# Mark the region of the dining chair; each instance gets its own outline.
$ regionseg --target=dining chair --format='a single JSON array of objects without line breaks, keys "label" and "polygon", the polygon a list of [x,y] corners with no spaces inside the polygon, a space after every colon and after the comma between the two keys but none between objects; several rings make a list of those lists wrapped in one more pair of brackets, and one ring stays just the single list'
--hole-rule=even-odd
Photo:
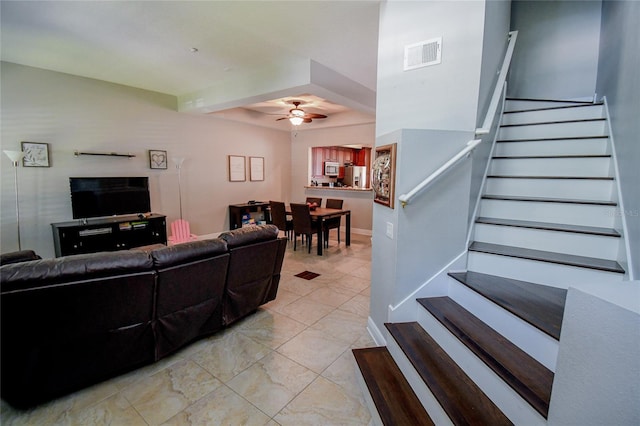
[{"label": "dining chair", "polygon": [[306,203],[316,203],[317,205],[317,207],[323,207],[321,206],[322,202],[322,198],[312,197],[307,197],[306,199]]},{"label": "dining chair", "polygon": [[296,249],[298,235],[306,236],[308,243],[308,251],[310,254],[313,235],[317,230],[318,222],[312,220],[309,207],[307,204],[290,203],[290,206],[293,219],[294,245],[294,252]]},{"label": "dining chair", "polygon": [[[340,237],[341,215],[340,217],[330,218],[325,220],[324,225],[324,239],[325,247],[328,247],[329,237],[329,233],[330,229],[337,229],[338,244],[340,241]],[[342,209],[343,205],[343,199],[327,199],[326,204],[326,208]]]},{"label": "dining chair", "polygon": [[270,206],[271,218],[271,223],[279,228],[277,229],[284,231],[286,237],[290,240],[290,233],[293,229],[293,221],[287,219],[285,204],[284,202],[274,201],[269,201]]}]

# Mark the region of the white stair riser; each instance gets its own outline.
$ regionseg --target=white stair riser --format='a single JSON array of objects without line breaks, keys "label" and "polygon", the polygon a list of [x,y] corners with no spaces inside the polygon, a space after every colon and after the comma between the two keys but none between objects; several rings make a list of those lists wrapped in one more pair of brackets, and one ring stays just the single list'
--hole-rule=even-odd
[{"label": "white stair riser", "polygon": [[622,281],[624,275],[591,269],[530,260],[470,251],[468,259],[468,270],[481,273],[515,279],[566,289],[571,286],[578,287],[582,284],[595,283],[605,285],[609,283]]},{"label": "white stair riser", "polygon": [[577,107],[527,111],[525,112],[515,112],[504,114],[501,125],[515,124],[520,124],[555,121],[568,120],[578,120],[604,118],[603,105],[590,105]]},{"label": "white stair riser", "polygon": [[510,246],[590,257],[612,260],[617,260],[619,238],[575,233],[506,226],[500,226],[476,223],[474,233],[474,241],[484,242]]},{"label": "white stair riser", "polygon": [[488,178],[486,182],[485,193],[492,195],[526,196],[539,197],[562,198],[580,200],[611,200],[614,184],[612,180],[570,179],[558,179]]},{"label": "white stair riser", "polygon": [[429,334],[447,353],[456,363],[473,381],[514,424],[539,425],[545,425],[546,421],[521,397],[492,370],[443,326],[440,322],[424,309],[419,310],[418,321],[424,329],[429,330]]},{"label": "white stair riser", "polygon": [[557,223],[613,228],[617,209],[611,206],[541,202],[494,200],[483,199],[480,204],[479,216],[509,219]]},{"label": "white stair riser", "polygon": [[582,139],[564,139],[537,141],[507,142],[497,142],[494,154],[496,156],[515,156],[538,155],[600,155],[607,154],[607,146],[608,140],[605,138],[586,138]]},{"label": "white stair riser", "polygon": [[428,387],[424,382],[395,340],[386,329],[387,339],[387,348],[405,378],[431,418],[436,425],[453,426],[453,423]]},{"label": "white stair riser", "polygon": [[522,159],[491,159],[490,175],[508,176],[512,175],[519,176],[566,176],[589,177],[606,177],[610,176],[611,162],[609,157],[583,157],[579,158],[546,158],[532,159],[528,158]]},{"label": "white stair riser", "polygon": [[507,100],[505,104],[505,111],[516,111],[534,109],[547,108],[551,108],[565,106],[574,106],[579,105],[584,103],[568,102],[547,101],[541,100]]},{"label": "white stair riser", "polygon": [[557,340],[499,306],[450,276],[449,297],[499,333],[550,370],[555,372],[559,344]]},{"label": "white stair riser", "polygon": [[499,133],[498,140],[523,139],[546,138],[571,137],[588,137],[605,135],[605,121],[587,121],[585,122],[572,122],[521,126],[509,127],[501,127]]}]

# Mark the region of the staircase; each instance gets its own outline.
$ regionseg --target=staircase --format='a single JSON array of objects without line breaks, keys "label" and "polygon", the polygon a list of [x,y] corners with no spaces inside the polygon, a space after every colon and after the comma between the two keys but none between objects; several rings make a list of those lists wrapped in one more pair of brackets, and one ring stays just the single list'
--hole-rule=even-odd
[{"label": "staircase", "polygon": [[585,282],[618,282],[624,279],[624,249],[616,218],[617,196],[607,124],[602,104],[578,102],[510,99],[506,104],[468,248],[466,271],[450,271],[447,296],[416,299],[418,314],[414,322],[385,324],[387,347],[354,350],[375,423],[388,425],[413,424],[546,425],[549,409],[567,287]]}]

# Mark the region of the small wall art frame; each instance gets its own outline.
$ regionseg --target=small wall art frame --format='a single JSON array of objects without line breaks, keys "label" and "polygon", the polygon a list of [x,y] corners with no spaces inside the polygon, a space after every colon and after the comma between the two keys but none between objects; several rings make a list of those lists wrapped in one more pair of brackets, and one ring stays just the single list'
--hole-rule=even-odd
[{"label": "small wall art frame", "polygon": [[384,205],[392,209],[394,208],[395,187],[396,161],[396,153],[397,143],[380,146],[375,148],[375,152],[372,164],[371,186],[374,192],[374,202]]},{"label": "small wall art frame", "polygon": [[22,162],[24,167],[50,167],[49,147],[49,143],[44,143],[23,141],[21,144],[21,149],[24,154]]},{"label": "small wall art frame", "polygon": [[149,164],[151,169],[168,169],[167,160],[167,151],[163,150],[149,150]]},{"label": "small wall art frame", "polygon": [[250,165],[249,169],[250,173],[250,181],[264,181],[264,157],[249,157],[249,161]]},{"label": "small wall art frame", "polygon": [[229,181],[233,182],[237,182],[246,181],[246,166],[245,164],[246,160],[245,156],[228,155],[229,179]]}]

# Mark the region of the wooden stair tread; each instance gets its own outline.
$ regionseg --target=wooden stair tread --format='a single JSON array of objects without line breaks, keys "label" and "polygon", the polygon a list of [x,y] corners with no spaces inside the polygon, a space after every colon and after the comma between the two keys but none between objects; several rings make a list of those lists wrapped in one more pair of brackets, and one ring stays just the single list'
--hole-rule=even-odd
[{"label": "wooden stair tread", "polygon": [[500,125],[500,128],[517,127],[531,126],[540,125],[548,125],[561,124],[572,123],[587,122],[606,121],[606,118],[591,118],[587,119],[578,119],[562,120],[554,121],[534,122],[528,123],[510,124]]},{"label": "wooden stair tread", "polygon": [[567,99],[567,100],[558,99],[536,98],[526,98],[506,97],[505,100],[508,101],[523,101],[530,102],[561,103],[566,103],[580,105],[590,105],[593,103],[590,101],[583,101]]},{"label": "wooden stair tread", "polygon": [[389,323],[385,325],[423,380],[455,425],[508,425],[512,424],[509,420],[498,408],[427,333],[416,321],[407,323]]},{"label": "wooden stair tread", "polygon": [[618,203],[611,201],[592,200],[576,199],[553,198],[541,197],[519,196],[496,195],[484,194],[481,199],[503,200],[510,201],[518,201],[541,202],[554,203],[577,204],[612,206],[616,206]]},{"label": "wooden stair tread", "polygon": [[510,159],[570,159],[593,158],[611,158],[611,154],[570,154],[564,155],[527,155],[497,156],[493,156],[492,159],[503,159],[501,160]]},{"label": "wooden stair tread", "polygon": [[601,106],[604,104],[601,102],[596,103],[582,103],[575,105],[569,105],[549,107],[544,107],[532,108],[528,109],[516,110],[504,111],[503,114],[523,113],[541,111],[555,110],[570,109],[588,107],[597,106]]},{"label": "wooden stair tread", "polygon": [[517,227],[533,229],[556,231],[594,235],[612,237],[620,237],[620,235],[615,229],[609,228],[564,224],[519,220],[495,218],[483,217],[478,217],[475,223],[503,226]]},{"label": "wooden stair tread", "polygon": [[476,241],[471,244],[469,248],[470,251],[480,252],[511,257],[540,261],[544,262],[560,264],[616,273],[625,273],[624,269],[616,261],[596,258],[559,253],[501,245]]},{"label": "wooden stair tread", "polygon": [[554,137],[532,138],[504,139],[496,140],[496,143],[527,142],[546,142],[553,141],[570,140],[593,139],[604,139],[608,138],[608,135],[593,135],[589,136],[576,136]]},{"label": "wooden stair tread", "polygon": [[564,179],[569,180],[573,179],[578,180],[614,180],[614,177],[608,176],[540,176],[512,175],[487,175],[488,179],[494,178],[503,179],[551,179],[549,180],[558,179]]},{"label": "wooden stair tread", "polygon": [[567,290],[543,285],[470,271],[464,272],[450,272],[448,275],[508,311],[557,340],[559,340]]},{"label": "wooden stair tread", "polygon": [[388,351],[386,347],[372,347],[352,350],[354,356],[384,425],[405,425],[409,426],[420,425],[428,426],[434,424]]},{"label": "wooden stair tread", "polygon": [[553,380],[553,373],[533,358],[458,304],[448,297],[418,298],[418,302],[478,357],[533,407],[546,418],[548,414],[550,397]]}]

